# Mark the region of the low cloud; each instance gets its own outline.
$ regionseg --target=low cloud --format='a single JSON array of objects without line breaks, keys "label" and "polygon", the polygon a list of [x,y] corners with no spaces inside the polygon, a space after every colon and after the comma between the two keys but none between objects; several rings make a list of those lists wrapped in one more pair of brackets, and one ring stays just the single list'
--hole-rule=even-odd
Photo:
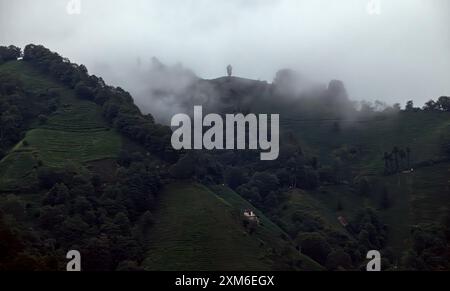
[{"label": "low cloud", "polygon": [[[85,64],[92,73],[102,76],[108,82],[130,91],[144,110],[164,119],[168,113],[179,110],[180,102],[169,97],[159,99],[149,93],[160,85],[148,83],[156,76],[151,76],[152,56],[171,66],[180,62],[201,78],[211,79],[226,75],[226,65],[233,64],[235,75],[272,82],[277,71],[282,68],[292,68],[309,78],[326,84],[333,79],[343,80],[352,99],[380,100],[391,103],[414,99],[418,105],[430,99],[450,94],[450,2],[446,0],[350,0],[346,1],[318,0],[313,1],[283,0],[252,1],[244,0],[217,1],[203,0],[134,0],[81,0],[81,14],[69,15],[66,10],[67,1],[57,0],[0,0],[0,43],[23,46],[29,43],[42,44],[75,62]],[[157,81],[165,85],[170,84],[177,93],[192,80],[163,79]],[[380,14],[368,14],[367,5],[368,1],[380,1]]]}]

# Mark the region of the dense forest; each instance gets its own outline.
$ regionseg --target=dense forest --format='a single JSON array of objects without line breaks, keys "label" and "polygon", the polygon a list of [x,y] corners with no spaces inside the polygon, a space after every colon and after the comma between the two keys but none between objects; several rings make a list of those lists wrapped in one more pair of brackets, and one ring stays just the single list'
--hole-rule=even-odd
[{"label": "dense forest", "polygon": [[[402,201],[393,196],[398,192],[412,191],[409,177],[416,174],[419,185],[432,184],[430,197],[440,190],[448,196],[449,187],[442,169],[448,169],[450,162],[450,97],[442,96],[418,109],[411,100],[405,106],[363,102],[357,105],[348,98],[343,82],[334,80],[326,87],[315,87],[293,99],[291,85],[296,82],[295,71],[280,70],[273,84],[262,84],[256,81],[247,85],[236,79],[230,78],[208,83],[206,91],[213,88],[220,98],[209,110],[223,113],[272,111],[289,114],[282,122],[279,159],[272,161],[260,161],[258,151],[174,151],[170,143],[171,128],[157,123],[151,114],[143,114],[127,91],[107,85],[102,78],[89,74],[85,66],[76,64],[40,45],[28,45],[22,50],[14,46],[0,47],[0,165],[5,169],[0,172],[0,270],[65,270],[65,254],[72,249],[79,250],[83,257],[83,270],[149,270],[159,266],[148,266],[148,252],[155,244],[163,197],[164,189],[178,183],[198,183],[218,195],[217,187],[225,187],[267,218],[280,231],[276,240],[281,247],[258,238],[274,269],[295,270],[364,270],[368,250],[381,250],[384,270],[448,270],[450,266],[450,208],[439,209],[439,217],[430,217],[417,206],[425,218],[412,218],[401,226],[405,236],[392,240],[392,213],[403,207]],[[233,214],[238,222],[236,227],[252,240],[263,233],[269,222],[252,228],[241,215],[239,207]],[[205,89],[205,81],[200,80],[179,95],[189,96],[187,108],[197,101],[194,97]],[[320,128],[301,127],[302,118],[322,120]],[[448,197],[436,197],[431,206],[448,203]],[[95,148],[96,135],[108,144],[101,148]],[[43,147],[54,134],[55,140],[50,150]],[[375,140],[376,146],[365,144],[360,139]],[[435,171],[436,175],[427,179],[427,173]],[[424,130],[416,131],[422,120]],[[434,147],[421,147],[420,142]],[[378,138],[390,141],[379,143]],[[405,123],[405,130],[397,125]],[[117,146],[110,148],[118,139]]]}]

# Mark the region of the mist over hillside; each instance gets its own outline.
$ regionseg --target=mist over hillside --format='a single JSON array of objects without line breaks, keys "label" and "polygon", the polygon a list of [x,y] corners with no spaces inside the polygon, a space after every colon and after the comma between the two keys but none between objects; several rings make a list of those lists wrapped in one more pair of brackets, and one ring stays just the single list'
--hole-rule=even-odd
[{"label": "mist over hillside", "polygon": [[250,79],[232,75],[211,79],[202,79],[180,64],[168,66],[160,62],[156,57],[149,66],[140,70],[130,87],[136,102],[145,113],[151,113],[159,121],[168,125],[172,116],[178,113],[192,114],[194,105],[202,105],[205,112],[222,114],[237,112],[270,113],[280,114],[286,118],[320,119],[326,118],[330,119],[335,118],[352,120],[366,111],[394,111],[391,104],[387,104],[381,101],[372,102],[351,100],[343,81],[337,80],[331,80],[326,84],[309,79],[299,72],[291,69],[282,69],[277,71],[272,82]]},{"label": "mist over hillside", "polygon": [[103,77],[108,83],[131,90],[138,103],[144,103],[148,96],[139,94],[147,85],[145,78],[142,84],[136,82],[150,65],[152,56],[160,58],[163,63],[172,64],[180,62],[195,72],[201,79],[213,79],[225,75],[225,66],[233,64],[235,76],[272,82],[277,71],[283,68],[290,68],[302,73],[306,77],[325,84],[334,79],[343,80],[352,100],[379,100],[391,104],[414,100],[418,105],[442,95],[450,95],[449,83],[450,49],[449,0],[398,0],[394,1],[376,0],[381,4],[380,14],[369,13],[368,5],[372,0],[352,0],[341,2],[329,0],[310,1],[284,0],[254,1],[240,0],[224,1],[136,0],[132,2],[121,0],[110,1],[96,0],[82,1],[81,14],[68,14],[66,10],[67,1],[51,0],[38,1],[28,0],[0,0],[0,34],[2,44],[13,44],[22,47],[30,43],[42,44],[53,49],[77,63],[85,64],[92,73]]}]

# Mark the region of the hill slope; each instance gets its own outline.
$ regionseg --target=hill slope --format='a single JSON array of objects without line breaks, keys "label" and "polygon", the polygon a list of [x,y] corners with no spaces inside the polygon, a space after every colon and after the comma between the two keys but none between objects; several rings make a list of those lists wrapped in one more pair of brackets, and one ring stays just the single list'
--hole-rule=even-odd
[{"label": "hill slope", "polygon": [[[298,254],[291,243],[282,239],[282,231],[259,212],[262,223],[253,234],[249,234],[242,224],[241,211],[249,207],[255,209],[238,195],[226,188],[217,187],[214,192],[199,184],[181,183],[169,185],[161,195],[161,209],[157,212],[155,226],[149,236],[152,241],[143,266],[148,270],[247,270],[302,269],[306,270],[321,269],[318,265],[306,257]],[[294,266],[286,265],[290,262],[294,262]]]},{"label": "hill slope", "polygon": [[34,121],[26,133],[25,138],[14,147],[0,162],[0,191],[11,191],[23,185],[23,178],[30,183],[36,183],[36,165],[51,167],[62,167],[73,164],[75,167],[87,162],[104,159],[117,157],[122,143],[122,138],[114,129],[110,128],[102,116],[100,107],[93,102],[77,98],[74,92],[40,73],[24,61],[13,61],[0,66],[0,72],[10,73],[18,77],[22,82],[26,90],[34,92],[38,96],[45,94],[51,94],[58,99],[57,109],[43,122]]},{"label": "hill slope", "polygon": [[[392,248],[398,261],[407,248],[411,246],[411,228],[420,223],[440,223],[449,210],[450,200],[450,182],[449,178],[450,163],[442,151],[442,139],[450,134],[450,115],[446,112],[423,112],[401,112],[395,115],[388,115],[381,118],[370,118],[358,121],[339,121],[340,130],[333,130],[333,121],[315,121],[285,120],[282,124],[283,128],[292,132],[297,136],[305,152],[319,157],[322,166],[339,167],[348,173],[343,184],[322,186],[319,190],[303,192],[303,196],[320,204],[316,207],[311,207],[313,213],[315,211],[327,218],[326,212],[332,214],[327,216],[330,223],[337,223],[337,217],[341,215],[350,219],[365,207],[371,207],[379,211],[384,222],[388,228],[387,246]],[[415,171],[384,176],[383,152],[390,152],[394,147],[411,149],[411,166]],[[363,179],[369,179],[370,193],[361,195],[358,183]],[[390,207],[381,207],[384,191],[386,191]],[[291,198],[287,204],[295,209],[303,209],[300,205],[295,207],[297,198]],[[400,160],[401,164],[406,167],[406,160]]]},{"label": "hill slope", "polygon": [[397,114],[374,116],[358,120],[337,120],[340,130],[333,130],[334,121],[313,120],[303,121],[299,119],[282,118],[282,129],[292,131],[298,137],[306,151],[319,157],[325,162],[330,163],[336,155],[336,151],[345,148],[349,149],[353,148],[358,150],[359,154],[352,161],[361,175],[383,174],[383,153],[391,151],[395,145],[400,148],[410,147],[412,151],[411,163],[415,163],[438,158],[442,155],[440,147],[442,137],[449,134],[450,122],[450,115],[446,112],[401,112]]}]

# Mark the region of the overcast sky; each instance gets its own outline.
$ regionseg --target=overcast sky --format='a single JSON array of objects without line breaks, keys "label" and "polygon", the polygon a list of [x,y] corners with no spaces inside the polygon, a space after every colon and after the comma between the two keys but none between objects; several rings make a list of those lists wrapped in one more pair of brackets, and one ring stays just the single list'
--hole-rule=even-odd
[{"label": "overcast sky", "polygon": [[450,94],[450,0],[378,0],[380,9],[368,9],[369,0],[186,0],[81,0],[81,14],[68,14],[66,8],[68,0],[0,0],[0,44],[14,44],[22,47],[29,43],[42,44],[77,63],[86,64],[90,72],[104,77],[106,81],[133,91],[127,78],[132,78],[131,68],[137,64],[146,65],[154,55],[165,63],[172,64],[180,62],[202,78],[213,78],[225,75],[225,68],[230,62],[234,67],[235,74],[244,77],[272,81],[277,70],[286,67],[295,69],[312,80],[327,82],[331,79],[342,79],[345,83],[352,99],[378,99],[393,103],[412,99],[421,104],[429,99]]}]

